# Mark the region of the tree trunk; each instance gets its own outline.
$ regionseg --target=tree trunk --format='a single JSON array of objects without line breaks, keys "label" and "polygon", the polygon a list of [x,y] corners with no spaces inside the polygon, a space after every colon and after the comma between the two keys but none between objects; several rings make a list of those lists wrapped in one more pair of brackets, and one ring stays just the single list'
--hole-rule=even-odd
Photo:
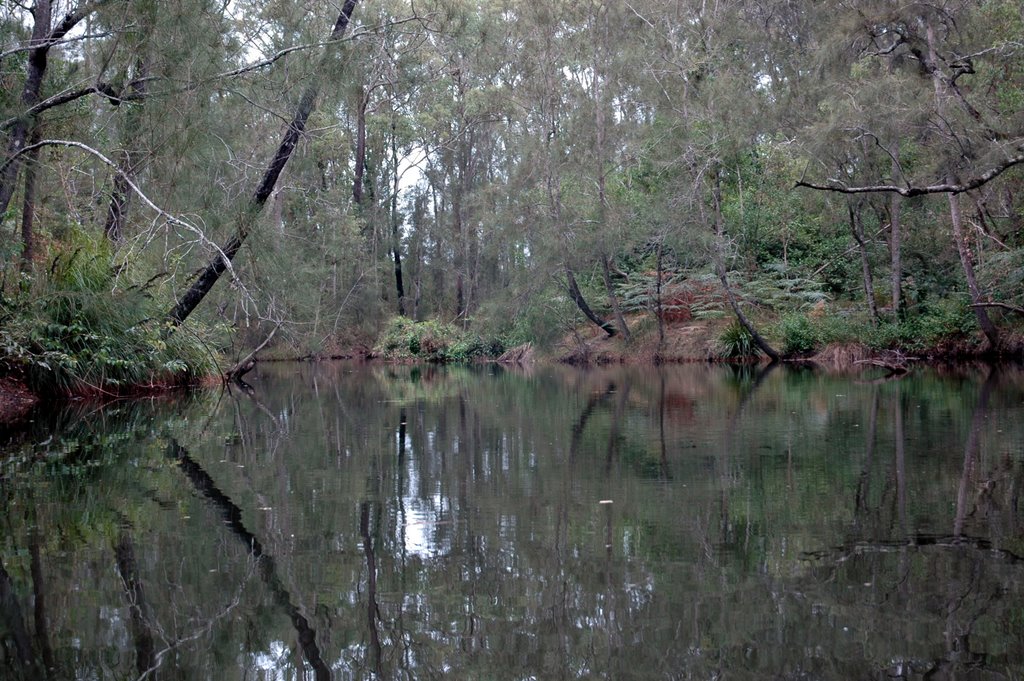
[{"label": "tree trunk", "polygon": [[56,664],[49,634],[49,620],[46,602],[46,587],[42,569],[42,561],[40,547],[40,538],[38,529],[31,532],[29,549],[30,561],[30,571],[32,583],[35,637],[39,646],[46,678],[50,678],[56,668]]},{"label": "tree trunk", "polygon": [[399,176],[396,122],[392,119],[392,138],[391,143],[393,179],[391,201],[391,231],[397,303],[397,311],[400,316],[406,316],[405,307],[405,295],[402,270],[401,251],[400,217],[398,212]]},{"label": "tree trunk", "polygon": [[[130,148],[137,143],[140,113],[143,103],[128,102],[122,105],[129,107],[125,117],[119,163],[124,172],[115,174],[114,183],[103,233],[113,243],[120,243],[123,239],[129,193],[129,178],[134,178],[138,170],[139,160],[138,155],[133,154]],[[136,62],[135,74],[128,91],[135,97],[144,98],[147,89],[148,64],[141,55]]]},{"label": "tree trunk", "polygon": [[132,539],[127,530],[122,529],[115,547],[115,560],[129,606],[129,616],[130,630],[136,650],[136,669],[140,675],[144,675],[156,666],[155,642],[150,620],[149,607],[140,577]]},{"label": "tree trunk", "polygon": [[[57,25],[51,28],[53,13],[53,0],[36,0],[32,9],[33,19],[32,43],[35,47],[29,51],[24,85],[22,90],[21,103],[27,112],[38,102],[48,62],[48,53],[53,43],[62,39],[86,16],[108,0],[82,2],[76,10],[69,11]],[[26,114],[16,120],[9,135],[7,147],[7,158],[13,158],[25,146],[29,132],[36,123],[36,114]],[[19,156],[9,163],[0,176],[0,215],[6,213],[16,188],[21,161]]]},{"label": "tree trunk", "polygon": [[4,625],[6,632],[5,638],[13,639],[13,646],[6,645],[5,655],[9,666],[12,655],[9,648],[14,647],[14,657],[22,668],[38,673],[38,662],[35,657],[24,615],[13,580],[0,561],[0,624]]},{"label": "tree trunk", "polygon": [[612,324],[599,318],[588,305],[579,288],[572,269],[567,265],[565,265],[568,292],[577,306],[589,320],[603,330],[610,337],[616,336],[616,329]]},{"label": "tree trunk", "polygon": [[[890,202],[889,212],[890,222],[891,288],[892,308],[894,316],[900,317],[902,310],[902,271],[901,248],[902,237],[901,230],[901,210],[902,198],[898,193],[893,193]],[[898,156],[899,152],[897,144],[892,164],[893,184],[897,182],[896,176],[899,172]]]},{"label": "tree trunk", "polygon": [[627,342],[631,339],[631,333],[628,326],[621,309],[617,295],[615,293],[610,271],[610,262],[609,257],[606,253],[602,252],[601,256],[603,279],[608,297],[618,328]]},{"label": "tree trunk", "polygon": [[[39,101],[42,83],[47,67],[52,18],[52,0],[37,0],[32,10],[33,20],[32,43],[39,45],[29,52],[26,70],[26,76],[21,97],[21,104],[28,110]],[[14,194],[21,163],[20,159],[16,159],[8,165],[0,179],[0,215],[5,213]],[[15,123],[8,139],[7,155],[10,159],[25,146],[28,135],[35,122],[35,116],[22,116]]]},{"label": "tree trunk", "polygon": [[[998,332],[988,315],[986,308],[977,305],[985,301],[975,276],[971,254],[963,232],[959,195],[952,192],[947,193],[950,211],[953,238],[968,287],[970,297],[978,324],[993,349],[998,347],[999,337]],[[947,88],[940,70],[935,45],[934,29],[930,23],[926,25],[926,34],[928,57],[926,67],[929,71],[932,79],[935,93],[935,111],[941,116],[945,115],[945,100]],[[951,174],[946,177],[947,184],[955,183],[959,180]]]},{"label": "tree trunk", "polygon": [[663,261],[664,239],[660,239],[658,244],[656,262],[656,290],[655,303],[656,307],[655,312],[658,323],[658,346],[655,359],[658,364],[663,360],[665,337],[665,329],[663,303],[662,297],[663,283]]},{"label": "tree trunk", "polygon": [[357,122],[354,176],[352,195],[354,204],[361,207],[363,195],[363,181],[366,164],[366,111],[368,106],[369,94],[365,92],[365,88],[360,87],[359,94],[359,102],[357,108]]},{"label": "tree trunk", "polygon": [[[21,268],[23,272],[30,272],[35,254],[35,239],[34,224],[35,220],[36,182],[38,172],[39,148],[34,148],[28,152],[26,171],[25,175],[21,233],[23,246]],[[33,130],[30,144],[37,144],[40,140],[40,127],[37,123]]]},{"label": "tree trunk", "polygon": [[999,342],[999,333],[989,316],[985,307],[979,304],[986,303],[976,278],[973,265],[971,253],[963,232],[959,195],[951,193],[948,196],[950,210],[953,236],[968,287],[970,297],[975,316],[979,326],[989,342],[992,349],[998,348]]},{"label": "tree trunk", "polygon": [[717,274],[723,286],[729,304],[741,326],[749,333],[757,346],[763,352],[774,362],[780,361],[781,356],[758,332],[742,311],[728,281],[727,272],[722,254],[722,246],[725,237],[724,224],[721,207],[721,196],[720,171],[716,168],[714,178],[715,183],[713,189],[715,232],[715,242],[713,255]]},{"label": "tree trunk", "polygon": [[[599,39],[594,41],[593,66],[593,96],[595,111],[595,161],[598,191],[598,227],[602,230],[606,229],[607,205],[605,160],[606,150],[606,129],[603,90],[603,85],[605,57],[604,53],[607,41],[607,10],[595,20],[601,23],[596,28]],[[621,310],[618,298],[615,292],[610,272],[610,257],[602,246],[600,254],[603,279],[609,303],[619,331],[627,342],[631,339],[631,334]]]},{"label": "tree trunk", "polygon": [[[291,155],[314,107],[319,91],[320,82],[314,81],[305,90],[275,154],[266,169],[259,185],[248,203],[236,219],[236,232],[222,248],[222,253],[215,256],[168,314],[168,321],[175,326],[181,324],[210,291],[244,243]],[[330,35],[329,41],[337,41],[344,35],[357,0],[346,0]],[[321,60],[319,73],[327,67],[329,53],[325,52]]]},{"label": "tree trunk", "polygon": [[863,283],[867,302],[873,326],[878,324],[878,314],[874,290],[873,279],[868,255],[867,246],[864,236],[860,205],[854,206],[852,202],[848,206],[848,210],[852,234],[857,244],[861,259]]}]

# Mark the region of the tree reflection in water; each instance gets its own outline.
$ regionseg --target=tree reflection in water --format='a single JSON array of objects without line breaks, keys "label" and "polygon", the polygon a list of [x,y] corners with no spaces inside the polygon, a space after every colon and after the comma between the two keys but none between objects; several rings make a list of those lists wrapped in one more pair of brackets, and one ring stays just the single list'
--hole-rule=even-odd
[{"label": "tree reflection in water", "polygon": [[122,678],[621,678],[1021,678],[1024,625],[1017,608],[1024,591],[1024,531],[1021,521],[1024,378],[1016,368],[983,374],[918,372],[883,384],[802,371],[691,366],[651,368],[537,369],[525,375],[493,368],[306,366],[258,370],[250,396],[197,395],[182,402],[138,402],[50,415],[6,445],[2,474],[5,540],[0,547],[0,676]]}]

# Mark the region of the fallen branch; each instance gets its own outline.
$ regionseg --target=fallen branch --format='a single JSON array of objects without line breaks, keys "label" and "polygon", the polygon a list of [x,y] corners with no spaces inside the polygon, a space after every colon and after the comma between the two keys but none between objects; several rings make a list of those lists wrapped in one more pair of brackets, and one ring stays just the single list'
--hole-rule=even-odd
[{"label": "fallen branch", "polygon": [[243,376],[254,368],[256,363],[256,355],[269,344],[276,333],[281,327],[280,321],[264,340],[244,358],[231,367],[224,375],[225,380],[230,381],[237,381]]}]

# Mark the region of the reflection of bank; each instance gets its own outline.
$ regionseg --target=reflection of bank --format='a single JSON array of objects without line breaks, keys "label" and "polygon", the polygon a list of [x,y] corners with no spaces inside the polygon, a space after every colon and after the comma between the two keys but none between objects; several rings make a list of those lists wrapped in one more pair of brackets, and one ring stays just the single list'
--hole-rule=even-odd
[{"label": "reflection of bank", "polygon": [[192,458],[187,450],[172,439],[166,454],[178,463],[180,468],[196,490],[219,512],[232,535],[246,546],[255,561],[260,578],[270,590],[276,604],[285,611],[298,635],[298,639],[304,656],[313,669],[317,681],[331,680],[331,671],[323,660],[316,642],[316,633],[291,599],[290,594],[279,577],[273,557],[265,553],[261,542],[245,526],[242,520],[242,511],[216,484],[209,474]]}]

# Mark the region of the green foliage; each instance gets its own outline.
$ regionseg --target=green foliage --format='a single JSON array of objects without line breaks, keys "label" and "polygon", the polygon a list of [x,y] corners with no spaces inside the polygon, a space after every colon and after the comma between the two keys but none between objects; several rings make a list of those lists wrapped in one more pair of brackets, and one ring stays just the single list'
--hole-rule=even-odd
[{"label": "green foliage", "polygon": [[825,291],[823,283],[801,276],[792,268],[780,263],[774,263],[762,268],[758,275],[751,277],[746,281],[738,281],[739,287],[744,295],[759,303],[775,308],[784,309],[804,309],[821,304],[830,299]]},{"label": "green foliage", "polygon": [[781,340],[783,353],[789,355],[810,355],[833,343],[864,345],[873,350],[895,350],[914,353],[923,352],[945,344],[968,341],[976,335],[975,321],[969,307],[965,303],[952,300],[944,300],[929,304],[920,304],[911,308],[902,320],[887,319],[874,326],[867,316],[832,312],[811,315],[800,312],[792,312],[782,316],[776,326],[775,333]]},{"label": "green foliage", "polygon": [[[725,305],[717,278],[710,273],[690,270],[662,272],[661,301],[662,315],[666,321],[683,321],[721,317],[724,313]],[[655,311],[658,307],[657,274],[654,270],[637,273],[630,277],[630,281],[618,287],[622,309],[627,312]]]},{"label": "green foliage", "polygon": [[726,359],[738,359],[754,357],[759,353],[751,333],[737,321],[735,321],[724,329],[718,338],[716,343],[719,356]]},{"label": "green foliage", "polygon": [[932,303],[919,305],[912,309],[905,319],[893,322],[884,323],[866,333],[865,337],[867,346],[877,349],[895,349],[911,352],[923,352],[946,342],[968,340],[975,334],[976,326],[971,310],[966,303],[953,300],[943,300]]},{"label": "green foliage", "polygon": [[814,351],[822,342],[822,335],[806,314],[792,313],[782,317],[779,323],[779,333],[782,338],[782,350],[785,355],[797,355],[808,354]]},{"label": "green foliage", "polygon": [[8,373],[21,373],[33,389],[43,394],[120,393],[147,386],[190,384],[219,371],[210,347],[211,330],[190,325],[174,330],[162,325],[162,305],[154,301],[144,287],[131,285],[129,273],[114,274],[109,265],[110,255],[106,242],[76,232],[56,255],[48,272],[37,280],[25,275],[17,293],[0,301],[0,366]]},{"label": "green foliage", "polygon": [[436,320],[415,322],[404,317],[396,317],[388,323],[375,346],[375,353],[392,360],[417,360],[435,362],[463,362],[486,357],[495,357],[504,352],[505,344],[500,338],[485,339],[478,335],[459,330],[456,326]]}]

